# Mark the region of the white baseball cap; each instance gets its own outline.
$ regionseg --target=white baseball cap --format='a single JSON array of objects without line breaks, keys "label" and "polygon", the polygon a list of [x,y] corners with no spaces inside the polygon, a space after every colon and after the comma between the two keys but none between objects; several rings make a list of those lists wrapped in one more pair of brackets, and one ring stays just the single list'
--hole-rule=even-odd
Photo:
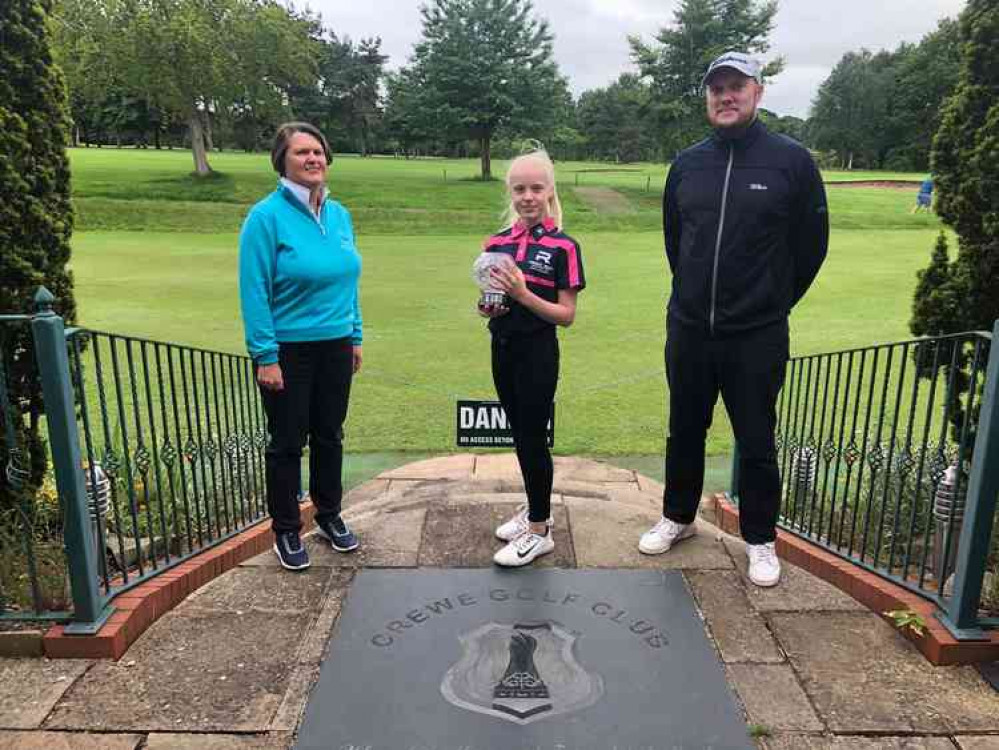
[{"label": "white baseball cap", "polygon": [[762,67],[759,62],[745,53],[734,51],[727,51],[712,61],[704,75],[701,82],[702,87],[706,85],[709,77],[718,69],[729,68],[737,71],[748,77],[752,78],[758,83],[762,83]]}]

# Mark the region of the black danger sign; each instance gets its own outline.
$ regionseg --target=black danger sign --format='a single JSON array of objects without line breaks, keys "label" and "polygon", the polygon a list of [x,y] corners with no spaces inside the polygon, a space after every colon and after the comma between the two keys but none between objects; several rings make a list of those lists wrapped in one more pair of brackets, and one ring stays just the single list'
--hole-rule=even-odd
[{"label": "black danger sign", "polygon": [[[482,401],[461,400],[457,401],[456,424],[457,446],[462,447],[512,447],[514,443],[509,422],[501,404],[496,401]],[[553,402],[547,426],[547,442],[550,448],[554,443],[554,415],[555,407]]]}]

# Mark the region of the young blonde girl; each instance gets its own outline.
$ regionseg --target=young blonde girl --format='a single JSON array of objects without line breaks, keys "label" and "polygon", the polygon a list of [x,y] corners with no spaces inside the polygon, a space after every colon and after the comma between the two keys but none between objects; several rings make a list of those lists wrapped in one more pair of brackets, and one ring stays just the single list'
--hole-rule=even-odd
[{"label": "young blonde girl", "polygon": [[488,318],[492,340],[492,370],[495,386],[511,427],[528,501],[527,506],[496,530],[496,536],[508,543],[494,555],[494,563],[503,566],[522,566],[554,550],[550,500],[554,468],[547,441],[547,427],[558,381],[559,355],[556,326],[570,326],[575,317],[578,292],[586,286],[579,244],[561,230],[562,212],[555,185],[554,167],[547,153],[540,150],[515,158],[507,172],[506,182],[510,198],[506,228],[487,239],[483,251],[508,254],[515,263],[492,269],[493,285],[505,292],[509,301],[505,306],[479,308],[482,315]]}]

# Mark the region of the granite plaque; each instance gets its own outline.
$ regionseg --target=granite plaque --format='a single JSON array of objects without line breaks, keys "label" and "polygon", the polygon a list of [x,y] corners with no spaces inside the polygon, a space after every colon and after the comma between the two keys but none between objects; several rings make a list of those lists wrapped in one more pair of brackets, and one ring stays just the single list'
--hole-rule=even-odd
[{"label": "granite plaque", "polygon": [[298,735],[297,750],[748,750],[755,747],[680,572],[644,570],[365,570],[360,572],[351,586]]}]

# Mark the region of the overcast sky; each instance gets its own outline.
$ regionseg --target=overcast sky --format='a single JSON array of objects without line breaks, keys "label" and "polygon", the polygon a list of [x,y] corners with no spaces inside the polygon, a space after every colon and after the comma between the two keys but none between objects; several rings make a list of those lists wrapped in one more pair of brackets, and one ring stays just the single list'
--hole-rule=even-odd
[{"label": "overcast sky", "polygon": [[[966,0],[780,0],[772,47],[766,58],[782,54],[788,63],[784,72],[769,86],[762,106],[783,115],[792,114],[805,117],[818,87],[845,52],[865,47],[872,49],[893,48],[903,41],[916,42],[926,33],[934,29],[939,19],[958,15]],[[533,0],[536,11],[548,20],[555,35],[555,57],[575,94],[611,83],[622,72],[634,71],[629,58],[628,34],[637,34],[649,41],[660,27],[671,22],[678,0]],[[305,0],[308,6],[322,14],[325,25],[356,40],[368,36],[380,36],[392,70],[406,63],[420,34],[419,0]]]}]

